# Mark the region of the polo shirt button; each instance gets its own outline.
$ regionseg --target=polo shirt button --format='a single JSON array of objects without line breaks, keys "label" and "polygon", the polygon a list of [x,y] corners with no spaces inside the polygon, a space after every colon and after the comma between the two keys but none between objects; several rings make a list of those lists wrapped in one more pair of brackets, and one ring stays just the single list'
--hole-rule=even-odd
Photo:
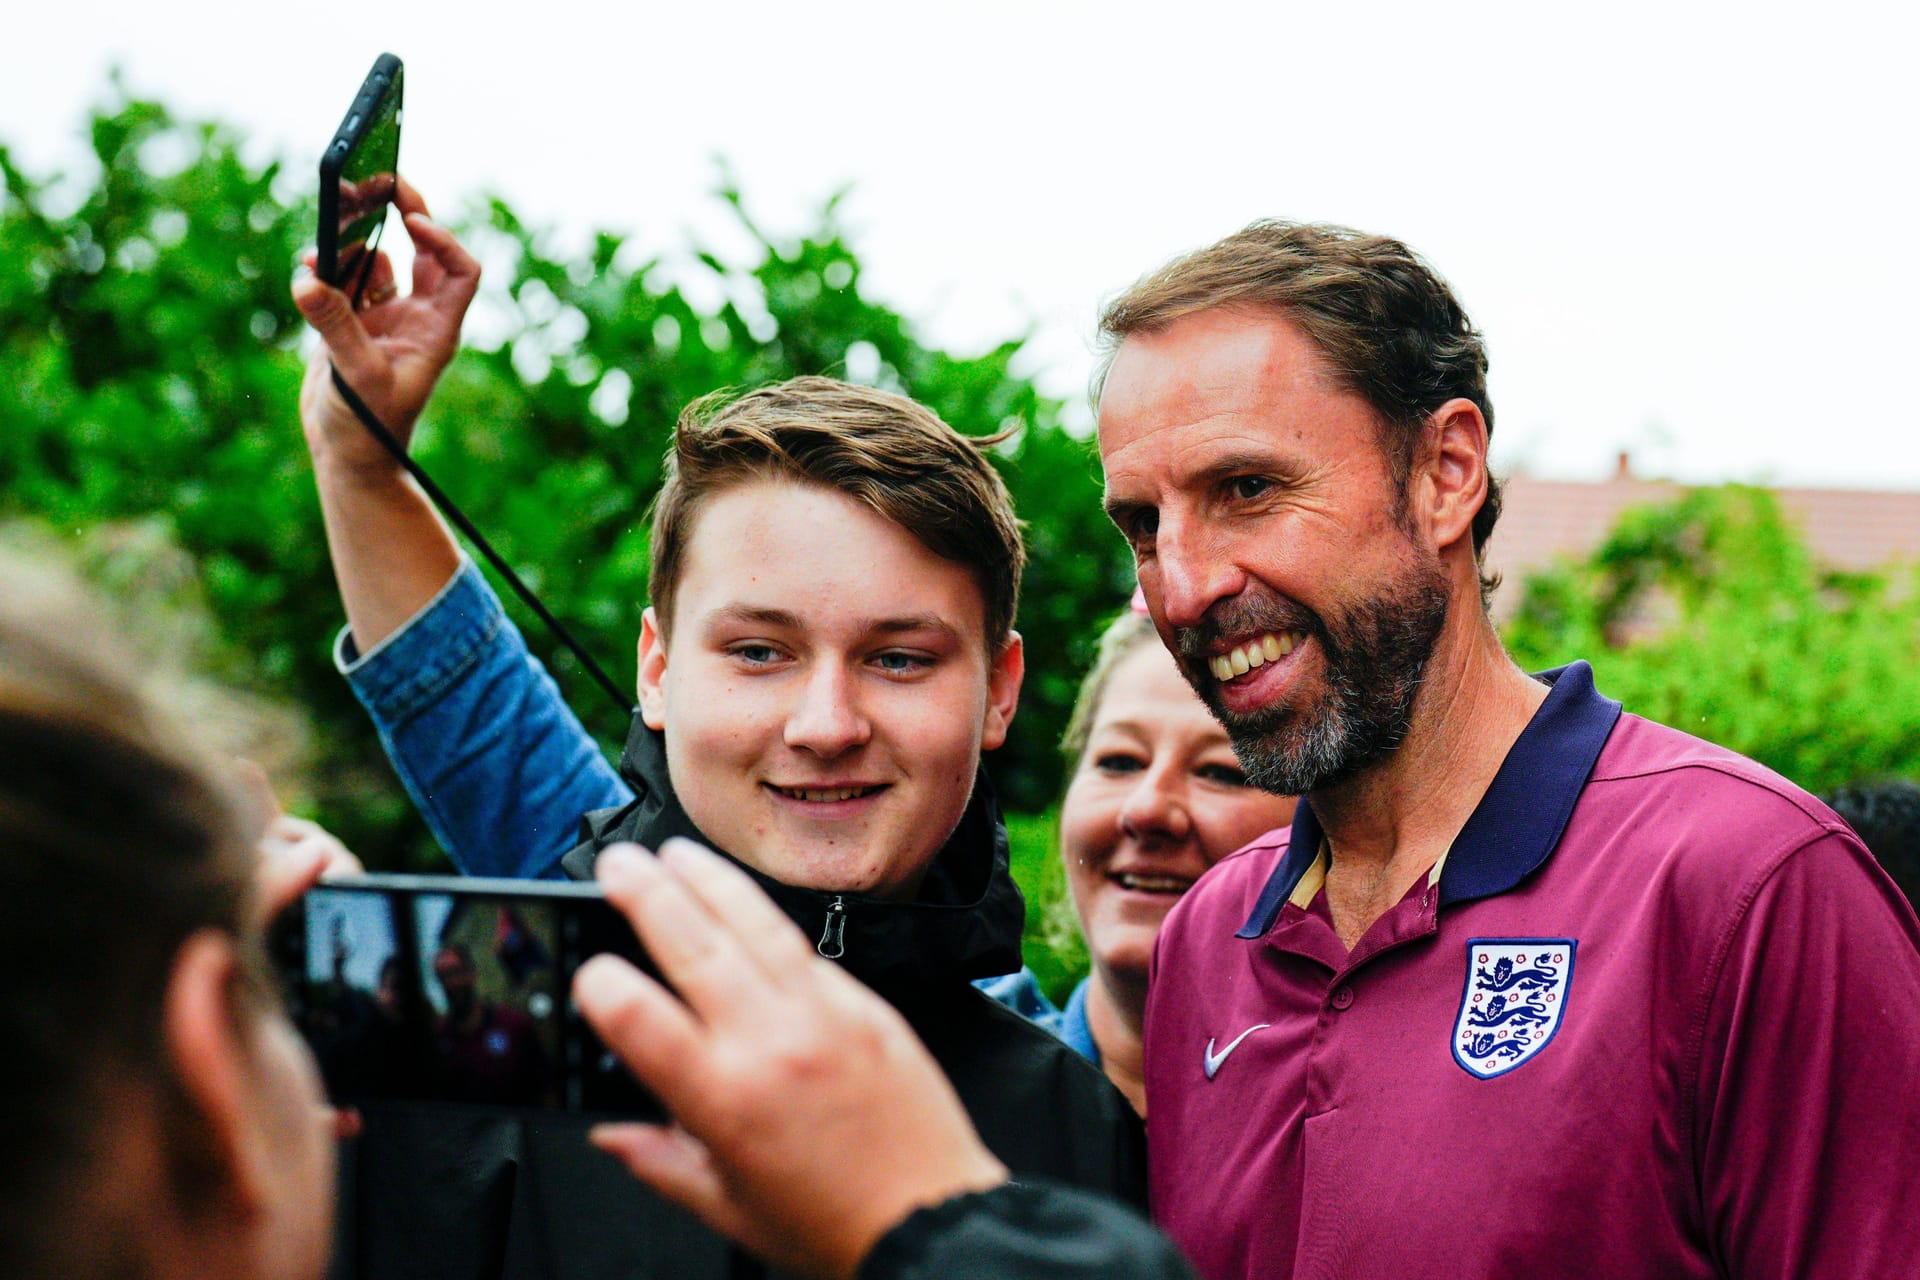
[{"label": "polo shirt button", "polygon": [[1332,1007],[1337,1010],[1344,1010],[1350,1007],[1354,1000],[1354,994],[1351,988],[1347,986],[1342,986],[1333,993],[1331,1000]]}]

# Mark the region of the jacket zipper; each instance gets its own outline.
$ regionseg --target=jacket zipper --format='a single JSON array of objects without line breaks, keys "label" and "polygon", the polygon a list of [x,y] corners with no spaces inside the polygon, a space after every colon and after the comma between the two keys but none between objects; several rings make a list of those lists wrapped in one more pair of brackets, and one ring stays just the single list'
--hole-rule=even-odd
[{"label": "jacket zipper", "polygon": [[837,894],[828,905],[824,929],[817,945],[817,951],[822,957],[832,960],[839,960],[844,954],[844,935],[846,912],[844,897]]}]

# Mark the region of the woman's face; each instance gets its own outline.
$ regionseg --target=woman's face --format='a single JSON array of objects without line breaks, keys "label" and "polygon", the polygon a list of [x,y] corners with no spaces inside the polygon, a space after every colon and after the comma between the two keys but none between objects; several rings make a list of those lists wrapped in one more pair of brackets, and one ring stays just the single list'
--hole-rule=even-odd
[{"label": "woman's face", "polygon": [[1135,646],[1113,669],[1090,729],[1088,744],[1063,800],[1061,837],[1068,882],[1094,964],[1124,982],[1143,983],[1153,942],[1171,906],[1210,866],[1258,836],[1290,821],[1295,801],[1249,788],[1223,729],[1193,693],[1162,646],[1150,639]]}]

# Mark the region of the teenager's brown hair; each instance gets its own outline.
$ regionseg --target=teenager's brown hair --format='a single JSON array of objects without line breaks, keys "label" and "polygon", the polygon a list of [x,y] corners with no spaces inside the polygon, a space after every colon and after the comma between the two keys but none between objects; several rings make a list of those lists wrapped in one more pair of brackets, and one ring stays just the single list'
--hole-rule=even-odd
[{"label": "teenager's brown hair", "polygon": [[988,651],[997,651],[1011,635],[1025,559],[1024,545],[1006,486],[981,449],[999,437],[975,441],[956,432],[931,411],[904,396],[823,377],[801,377],[738,395],[716,393],[691,403],[679,418],[653,515],[649,592],[663,628],[670,628],[674,596],[683,571],[686,546],[703,504],[720,492],[749,481],[786,479],[839,491],[909,532],[928,550],[971,571],[983,595]]}]

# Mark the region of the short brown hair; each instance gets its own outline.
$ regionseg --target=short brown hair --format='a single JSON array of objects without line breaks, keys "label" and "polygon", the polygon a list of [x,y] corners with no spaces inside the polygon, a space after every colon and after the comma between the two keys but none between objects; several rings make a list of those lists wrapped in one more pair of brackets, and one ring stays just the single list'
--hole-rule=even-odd
[{"label": "short brown hair", "polygon": [[823,377],[801,377],[738,395],[719,392],[692,402],[679,418],[652,516],[650,594],[663,628],[668,627],[688,541],[702,504],[721,491],[753,480],[786,479],[839,491],[912,534],[928,550],[971,571],[983,595],[989,652],[997,651],[1011,635],[1025,560],[1024,543],[1006,486],[981,448],[1005,437],[968,438],[955,431],[931,411],[904,396]]},{"label": "short brown hair", "polygon": [[112,1240],[74,1238],[75,1207],[99,1175],[88,1163],[112,1146],[97,1137],[113,1121],[113,1089],[144,1089],[159,1101],[175,1190],[191,1205],[211,1191],[215,1170],[193,1112],[167,1066],[162,1008],[176,953],[191,935],[208,927],[230,935],[246,962],[247,987],[265,993],[264,956],[254,921],[254,839],[245,805],[137,679],[138,664],[106,634],[105,612],[60,575],[5,554],[0,565],[8,590],[0,599],[0,974],[0,1022],[9,1037],[0,1059],[0,1089],[11,1117],[0,1163],[0,1271],[10,1276],[65,1275],[81,1270],[75,1252],[113,1248]]},{"label": "short brown hair", "polygon": [[[1365,398],[1378,416],[1381,445],[1403,498],[1421,431],[1429,415],[1450,399],[1465,398],[1478,406],[1491,434],[1494,414],[1485,384],[1489,363],[1483,340],[1445,280],[1401,241],[1332,225],[1260,220],[1214,244],[1177,259],[1133,285],[1104,308],[1099,327],[1106,354],[1095,389],[1096,398],[1115,351],[1132,333],[1160,331],[1185,316],[1225,307],[1271,308],[1282,312],[1312,340],[1342,385]],[[1501,511],[1502,488],[1489,471],[1487,496],[1472,525],[1472,544],[1477,561]],[[1481,573],[1482,603],[1489,601],[1499,578]]]}]

